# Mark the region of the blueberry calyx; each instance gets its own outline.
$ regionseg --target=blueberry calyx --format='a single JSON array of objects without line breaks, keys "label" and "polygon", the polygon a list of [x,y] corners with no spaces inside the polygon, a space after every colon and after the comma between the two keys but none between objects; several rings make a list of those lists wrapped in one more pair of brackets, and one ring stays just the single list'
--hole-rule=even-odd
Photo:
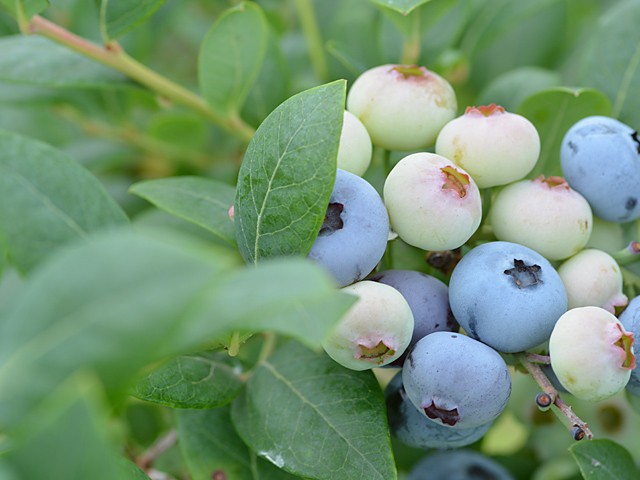
[{"label": "blueberry calyx", "polygon": [[543,281],[538,277],[541,270],[540,266],[536,264],[527,266],[523,260],[514,259],[514,268],[504,270],[504,274],[511,276],[514,280],[515,285],[520,289],[535,285]]},{"label": "blueberry calyx", "polygon": [[434,401],[432,400],[430,405],[424,408],[425,413],[429,419],[439,419],[442,423],[447,425],[454,426],[460,419],[460,417],[457,408],[449,410],[442,408],[436,406]]},{"label": "blueberry calyx", "polygon": [[319,232],[319,236],[327,236],[343,228],[343,221],[341,215],[344,209],[344,205],[336,202],[337,203],[329,203],[322,226]]},{"label": "blueberry calyx", "polygon": [[638,131],[634,131],[631,135],[632,140],[636,143],[636,148],[639,154],[640,154],[640,140],[638,137]]},{"label": "blueberry calyx", "polygon": [[448,166],[441,168],[441,170],[445,177],[442,187],[442,189],[449,189],[454,190],[458,194],[459,198],[465,197],[470,184],[469,176],[461,172],[452,166]]},{"label": "blueberry calyx", "polygon": [[358,344],[359,350],[357,358],[374,361],[381,363],[383,362],[385,358],[395,355],[395,350],[388,346],[381,340],[375,346],[371,347],[362,344]]}]

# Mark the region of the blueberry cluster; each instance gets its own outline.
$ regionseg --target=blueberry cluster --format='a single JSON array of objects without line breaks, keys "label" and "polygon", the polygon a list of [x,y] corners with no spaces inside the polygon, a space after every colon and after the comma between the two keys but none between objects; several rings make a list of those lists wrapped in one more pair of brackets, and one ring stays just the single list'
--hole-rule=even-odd
[{"label": "blueberry cluster", "polygon": [[[350,88],[340,146],[336,182],[323,225],[309,256],[327,268],[343,289],[359,298],[323,344],[327,354],[344,366],[358,371],[387,365],[403,368],[387,386],[385,394],[391,432],[403,442],[417,448],[462,447],[480,439],[509,402],[512,375],[503,356],[531,351],[549,353],[549,364],[561,387],[577,397],[596,401],[607,398],[625,388],[640,396],[640,376],[636,371],[632,337],[640,333],[640,299],[634,299],[618,320],[616,315],[629,301],[622,291],[621,269],[612,255],[589,244],[596,225],[634,221],[640,218],[640,141],[635,130],[609,117],[588,117],[570,128],[562,142],[561,163],[564,176],[528,178],[540,155],[540,138],[532,122],[497,105],[470,107],[458,118],[455,92],[443,78],[421,66],[383,65],[364,72]],[[448,285],[424,272],[405,270],[374,271],[394,238],[431,253],[463,248],[465,253],[448,278]],[[407,153],[387,173],[381,195],[362,177],[371,162],[372,146]],[[553,403],[558,392],[544,392],[543,397]]]}]

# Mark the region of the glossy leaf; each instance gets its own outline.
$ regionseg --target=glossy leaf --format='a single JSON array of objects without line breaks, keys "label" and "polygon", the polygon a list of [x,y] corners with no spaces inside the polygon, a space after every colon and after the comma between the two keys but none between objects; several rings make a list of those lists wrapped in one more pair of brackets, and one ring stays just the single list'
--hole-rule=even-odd
[{"label": "glossy leaf", "polygon": [[67,88],[113,88],[134,87],[121,74],[63,46],[57,44],[45,38],[33,36],[8,36],[0,39],[0,80],[35,86]]},{"label": "glossy leaf", "polygon": [[267,22],[261,9],[255,2],[245,2],[228,10],[218,18],[206,35],[201,46],[198,61],[200,86],[203,96],[213,108],[227,115],[237,114],[242,106],[260,71],[266,52],[269,31]]},{"label": "glossy leaf", "polygon": [[146,199],[163,210],[206,229],[230,245],[235,245],[234,232],[234,227],[229,215],[229,210],[233,203],[236,189],[228,185],[215,180],[198,177],[174,177],[141,182],[132,186],[130,191],[139,196]]},{"label": "glossy leaf", "polygon": [[123,35],[143,22],[152,15],[164,4],[165,0],[102,0],[101,15],[101,22],[103,30],[109,39],[114,39]]},{"label": "glossy leaf", "polygon": [[563,137],[571,126],[580,119],[590,115],[606,115],[610,113],[611,105],[609,99],[599,91],[591,89],[578,89],[559,87],[537,93],[524,100],[517,112],[531,121],[537,129],[540,136],[541,144],[540,158],[529,177],[535,177],[543,173],[547,176],[563,174],[560,165],[560,148]]},{"label": "glossy leaf", "polygon": [[125,214],[110,197],[96,178],[82,167],[61,152],[47,145],[12,133],[0,131],[0,237],[5,245],[12,263],[21,271],[28,271],[54,250],[70,241],[86,237],[89,233],[128,223]]},{"label": "glossy leaf", "polygon": [[372,3],[389,8],[398,12],[404,15],[411,13],[414,9],[432,0],[370,0]]},{"label": "glossy leaf", "polygon": [[180,447],[189,471],[193,480],[208,480],[215,477],[214,473],[218,473],[219,477],[237,480],[287,480],[295,478],[264,460],[257,457],[242,441],[238,436],[231,422],[229,406],[224,408],[201,410],[179,410],[175,412],[177,423],[177,428]]},{"label": "glossy leaf", "polygon": [[640,477],[640,472],[636,466],[631,454],[623,447],[613,441],[606,439],[598,439],[594,440],[577,443],[568,448],[576,461],[585,480],[634,480]]},{"label": "glossy leaf", "polygon": [[155,370],[138,381],[131,394],[144,400],[174,408],[185,408],[196,409],[220,407],[231,402],[238,394],[243,384],[239,377],[242,370],[240,363],[225,352],[218,351],[179,356]]},{"label": "glossy leaf", "polygon": [[585,63],[583,73],[580,80],[582,84],[596,88],[607,94],[613,103],[612,116],[637,128],[640,128],[640,99],[637,94],[640,87],[640,31],[637,27],[640,22],[640,3],[633,1],[621,2],[600,18],[593,30],[589,34],[590,45],[585,50]]},{"label": "glossy leaf", "polygon": [[246,389],[233,403],[232,419],[240,435],[253,450],[279,467],[303,478],[322,479],[372,479],[389,480],[397,478],[388,431],[385,406],[380,387],[370,371],[356,372],[340,366],[323,353],[316,353],[290,341],[258,367],[247,384]]},{"label": "glossy leaf", "polygon": [[313,88],[291,97],[270,114],[257,131],[247,150],[239,173],[235,204],[235,216],[236,236],[240,252],[247,262],[254,263],[268,257],[300,254],[306,255],[310,249],[322,224],[335,179],[337,153],[341,130],[345,100],[345,81],[337,81],[322,86]]}]

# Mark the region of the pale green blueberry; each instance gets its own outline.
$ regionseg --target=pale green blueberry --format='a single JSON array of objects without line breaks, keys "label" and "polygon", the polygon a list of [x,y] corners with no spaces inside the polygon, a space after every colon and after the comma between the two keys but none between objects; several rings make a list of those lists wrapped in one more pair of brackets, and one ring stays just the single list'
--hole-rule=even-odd
[{"label": "pale green blueberry", "polygon": [[383,190],[384,201],[388,211],[392,228],[404,242],[424,250],[449,250],[461,246],[470,238],[480,225],[482,213],[481,199],[478,187],[468,173],[455,165],[449,160],[437,154],[422,152],[406,156],[397,163],[386,178]]},{"label": "pale green blueberry", "polygon": [[622,274],[616,261],[608,253],[595,249],[585,249],[567,260],[557,269],[565,288],[568,299],[568,308],[587,306],[597,306],[615,314],[615,307],[623,307],[628,304],[628,299],[622,292]]},{"label": "pale green blueberry", "polygon": [[552,368],[561,384],[573,395],[581,399],[591,401],[601,401],[614,395],[625,387],[635,366],[635,358],[632,347],[634,339],[632,333],[625,331],[622,325],[614,315],[599,307],[586,306],[570,309],[558,319],[549,339],[549,351]]},{"label": "pale green blueberry", "polygon": [[455,92],[449,83],[440,76],[424,67],[389,64],[370,69],[361,74],[352,85],[347,98],[347,109],[360,119],[370,134],[373,144],[388,150],[407,151],[420,149],[433,146],[439,132],[445,124],[455,117],[457,106]]},{"label": "pale green blueberry", "polygon": [[370,164],[372,156],[372,146],[371,139],[365,127],[362,123],[356,116],[349,112],[345,111],[337,158],[337,168],[348,171],[361,177],[366,171]]},{"label": "pale green blueberry", "polygon": [[602,250],[608,253],[613,253],[623,249],[628,245],[625,236],[622,224],[606,221],[594,215],[593,220],[592,231],[589,240],[586,245],[587,248],[593,248]]},{"label": "pale green blueberry", "polygon": [[408,346],[412,336],[414,327],[414,319],[408,303],[398,290],[385,284],[364,280],[342,288],[342,291],[355,295],[359,300],[349,309],[322,344],[325,351],[332,359],[347,368],[355,370],[365,370],[389,364],[402,355]]},{"label": "pale green blueberry", "polygon": [[451,160],[470,174],[476,182],[479,188],[483,188],[507,184],[524,178],[535,166],[540,152],[540,140],[537,130],[529,120],[519,115],[505,111],[503,107],[492,104],[488,106],[468,107],[464,115],[456,118],[445,125],[437,137],[435,152]]},{"label": "pale green blueberry", "polygon": [[554,176],[548,178],[540,177],[533,180],[524,180],[504,187],[495,197],[489,218],[496,237],[500,240],[522,244],[538,252],[550,260],[562,260],[579,252],[586,244],[590,236],[592,227],[592,211],[587,201],[577,192],[571,188],[563,178]]}]

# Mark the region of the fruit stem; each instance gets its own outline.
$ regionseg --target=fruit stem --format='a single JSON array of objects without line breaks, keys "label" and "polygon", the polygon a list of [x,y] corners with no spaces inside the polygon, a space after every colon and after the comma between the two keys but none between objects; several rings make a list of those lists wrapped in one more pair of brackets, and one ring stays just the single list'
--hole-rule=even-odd
[{"label": "fruit stem", "polygon": [[329,71],[322,38],[317,24],[316,17],[311,0],[295,0],[295,5],[297,12],[308,46],[311,62],[316,75],[323,83],[329,80]]},{"label": "fruit stem", "polygon": [[27,22],[23,19],[19,23],[22,32],[27,35],[37,34],[69,48],[74,51],[122,73],[134,80],[156,92],[161,96],[178,104],[191,108],[215,124],[240,138],[248,143],[256,132],[237,115],[225,116],[213,110],[203,98],[152,70],[129,56],[116,41],[112,41],[102,47],[74,34],[60,26],[40,16],[36,15]]},{"label": "fruit stem", "polygon": [[240,332],[236,331],[234,333],[233,331],[228,347],[228,352],[229,356],[234,357],[238,355],[240,348]]},{"label": "fruit stem", "polygon": [[612,256],[620,266],[627,265],[635,262],[640,260],[640,242],[636,241],[631,241],[626,247],[612,254]]},{"label": "fruit stem", "polygon": [[419,60],[421,52],[420,23],[420,13],[417,11],[413,11],[409,19],[411,22],[411,30],[409,35],[405,37],[400,63],[406,65],[417,64]]},{"label": "fruit stem", "polygon": [[[573,412],[571,407],[562,400],[556,389],[555,389],[546,375],[539,366],[539,363],[546,363],[549,357],[538,355],[524,353],[520,353],[515,356],[532,376],[543,392],[552,400],[552,404],[557,408],[552,411],[561,418],[568,422],[567,427],[576,441],[585,437],[589,439],[593,439],[593,435],[588,427],[587,423],[583,421]],[[557,411],[563,416],[561,417]]]}]

